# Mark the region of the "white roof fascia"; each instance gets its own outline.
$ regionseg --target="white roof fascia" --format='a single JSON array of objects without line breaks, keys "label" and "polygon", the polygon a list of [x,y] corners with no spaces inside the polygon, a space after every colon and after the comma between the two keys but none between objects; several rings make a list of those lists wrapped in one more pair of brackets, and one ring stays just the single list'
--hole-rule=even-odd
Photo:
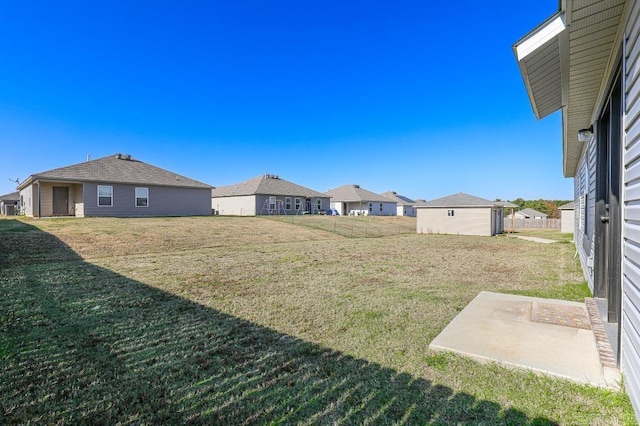
[{"label": "white roof fascia", "polygon": [[533,52],[558,35],[566,29],[565,16],[563,12],[559,12],[541,25],[528,34],[514,46],[516,53],[517,60],[520,61]]}]

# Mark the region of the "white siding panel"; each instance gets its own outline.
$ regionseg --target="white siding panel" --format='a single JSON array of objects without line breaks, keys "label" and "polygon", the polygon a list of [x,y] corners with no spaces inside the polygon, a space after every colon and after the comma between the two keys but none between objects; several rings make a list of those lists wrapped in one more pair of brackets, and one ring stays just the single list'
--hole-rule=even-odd
[{"label": "white siding panel", "polygon": [[627,220],[640,221],[640,205],[626,205],[628,206],[624,209],[625,215],[625,220]]},{"label": "white siding panel", "polygon": [[626,185],[625,190],[627,199],[640,199],[640,181],[636,181],[636,182]]},{"label": "white siding panel", "polygon": [[640,179],[640,162],[632,162],[626,169],[626,176],[625,183],[629,183],[633,181],[638,180]]},{"label": "white siding panel", "polygon": [[256,215],[256,197],[252,194],[247,196],[223,197],[218,197],[212,198],[212,209],[216,211],[216,214],[222,215],[245,216],[252,216]]},{"label": "white siding panel", "polygon": [[631,258],[626,257],[624,262],[625,272],[625,278],[632,282],[635,282],[640,279],[640,269],[637,264],[633,263]]},{"label": "white siding panel", "polygon": [[627,220],[625,224],[625,238],[626,240],[635,242],[640,241],[640,223]]}]

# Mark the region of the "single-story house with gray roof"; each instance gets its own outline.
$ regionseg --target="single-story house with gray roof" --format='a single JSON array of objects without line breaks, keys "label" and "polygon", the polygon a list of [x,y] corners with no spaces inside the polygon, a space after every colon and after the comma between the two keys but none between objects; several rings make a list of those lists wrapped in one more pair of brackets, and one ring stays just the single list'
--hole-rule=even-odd
[{"label": "single-story house with gray roof", "polygon": [[504,203],[491,201],[464,193],[459,193],[426,202],[424,205],[416,206],[417,212],[417,233],[432,234],[448,234],[493,236],[503,232],[504,224]]},{"label": "single-story house with gray roof", "polygon": [[0,214],[10,216],[15,215],[19,213],[19,199],[20,199],[18,191],[0,196]]},{"label": "single-story house with gray roof", "polygon": [[416,211],[414,207],[415,201],[405,196],[400,195],[395,191],[388,191],[381,194],[391,200],[396,202],[397,206],[397,210],[396,212],[397,216],[404,216],[415,217]]},{"label": "single-story house with gray roof", "polygon": [[331,198],[331,208],[337,210],[340,215],[365,215],[388,216],[395,216],[397,212],[397,203],[384,196],[367,190],[355,184],[349,184],[327,191],[325,194]]},{"label": "single-story house with gray roof", "polygon": [[264,174],[236,184],[212,188],[211,193],[211,206],[216,214],[242,216],[267,215],[312,214],[324,214],[329,208],[329,196],[283,179],[276,175],[270,174]]},{"label": "single-story house with gray roof", "polygon": [[211,215],[210,193],[212,186],[134,159],[129,155],[116,154],[105,157],[31,175],[18,186],[22,213],[30,217],[74,216],[79,217],[99,216],[104,217],[183,216]]},{"label": "single-story house with gray roof", "polygon": [[[531,208],[524,208],[514,213],[517,219],[547,219],[548,215],[544,213]],[[511,217],[509,214],[508,218],[510,219]]]}]

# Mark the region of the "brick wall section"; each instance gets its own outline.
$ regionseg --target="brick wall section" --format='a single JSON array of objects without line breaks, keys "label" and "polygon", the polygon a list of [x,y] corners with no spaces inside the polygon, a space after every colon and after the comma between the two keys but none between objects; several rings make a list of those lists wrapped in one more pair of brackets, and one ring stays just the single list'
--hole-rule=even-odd
[{"label": "brick wall section", "polygon": [[604,367],[617,368],[616,358],[608,338],[599,312],[597,308],[595,300],[592,298],[585,298],[585,302],[592,329],[595,337],[601,363]]}]

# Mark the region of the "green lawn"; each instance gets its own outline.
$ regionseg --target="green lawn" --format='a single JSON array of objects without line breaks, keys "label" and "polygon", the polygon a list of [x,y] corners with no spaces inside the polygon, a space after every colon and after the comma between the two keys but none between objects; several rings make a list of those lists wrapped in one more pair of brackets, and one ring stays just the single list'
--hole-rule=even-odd
[{"label": "green lawn", "polygon": [[634,424],[633,412],[625,394],[475,362],[455,355],[428,352],[427,345],[480,290],[541,295],[581,300],[588,294],[570,244],[538,244],[516,239],[405,234],[368,238],[349,237],[277,219],[205,217],[201,218],[0,220],[0,418],[7,423],[50,423],[355,424]]}]

